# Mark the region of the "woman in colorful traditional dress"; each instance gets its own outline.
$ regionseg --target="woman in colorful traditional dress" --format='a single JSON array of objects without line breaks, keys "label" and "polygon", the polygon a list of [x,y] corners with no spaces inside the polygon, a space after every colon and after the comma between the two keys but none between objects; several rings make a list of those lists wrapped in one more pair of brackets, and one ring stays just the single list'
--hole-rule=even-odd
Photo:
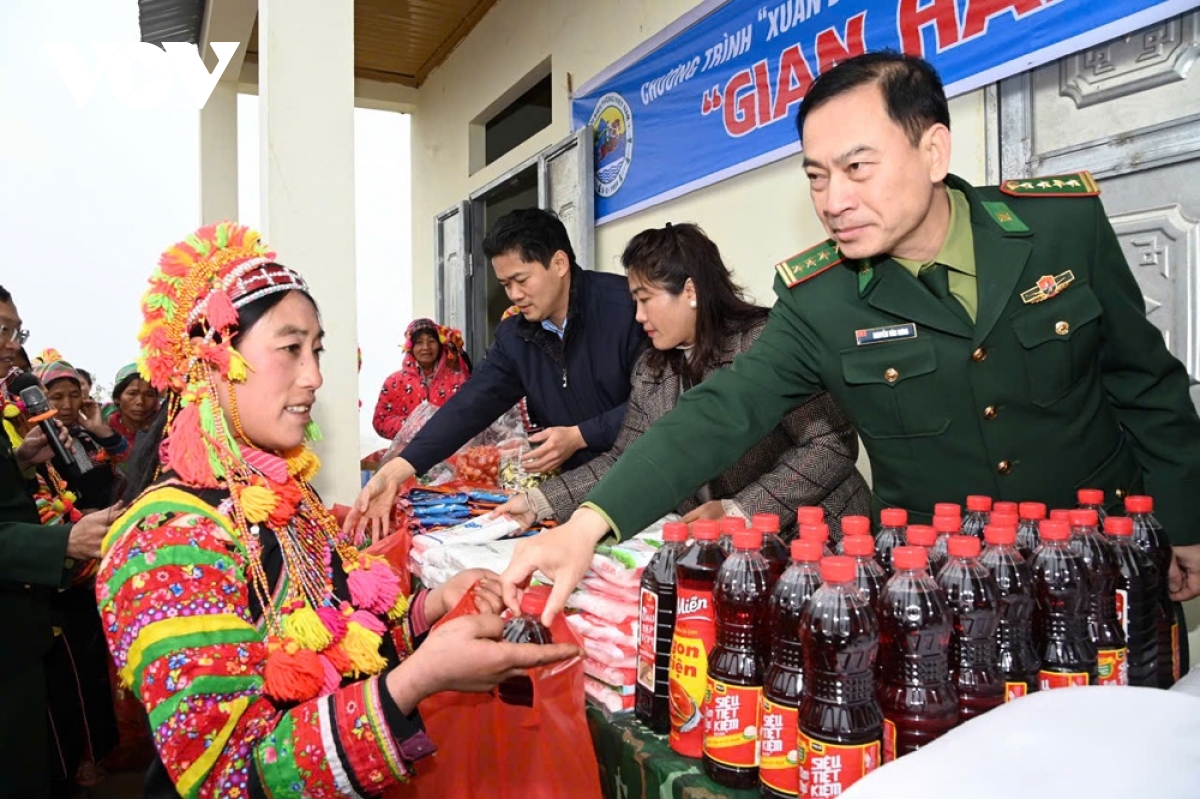
[{"label": "woman in colorful traditional dress", "polygon": [[[414,775],[414,762],[434,751],[417,714],[418,700],[442,689],[485,690],[528,667],[579,655],[572,645],[516,645],[498,641],[503,628],[493,574],[466,571],[438,589],[406,597],[387,562],[361,553],[339,540],[336,522],[309,485],[320,464],[304,442],[318,437],[310,413],[322,381],[319,363],[324,333],[309,287],[298,273],[278,263],[255,232],[232,223],[203,228],[165,253],[143,299],[140,370],[166,399],[153,425],[140,436],[130,471],[132,504],[106,538],[96,590],[102,621],[120,676],[146,707],[159,758],[147,776],[148,796],[251,797],[376,795]],[[414,644],[470,590],[483,613],[453,620]]]},{"label": "woman in colorful traditional dress", "polygon": [[125,438],[131,448],[135,446],[137,434],[149,426],[157,412],[159,404],[159,392],[139,374],[137,364],[131,363],[122,368],[117,372],[112,393],[112,403],[107,408],[108,414],[105,418],[110,427]]},{"label": "woman in colorful traditional dress", "polygon": [[385,438],[393,440],[409,416],[424,401],[439,408],[456,393],[469,376],[470,370],[463,355],[463,343],[460,331],[442,326],[427,318],[413,320],[406,332],[403,363],[400,370],[389,376],[385,381],[377,401],[373,422],[376,433]]}]

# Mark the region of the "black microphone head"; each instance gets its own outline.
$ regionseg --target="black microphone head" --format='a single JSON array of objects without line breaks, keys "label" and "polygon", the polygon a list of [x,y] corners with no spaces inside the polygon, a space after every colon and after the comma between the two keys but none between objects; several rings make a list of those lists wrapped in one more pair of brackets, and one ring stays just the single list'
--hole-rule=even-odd
[{"label": "black microphone head", "polygon": [[46,397],[40,386],[34,385],[20,390],[19,394],[21,401],[25,404],[27,412],[34,415],[38,415],[49,412],[50,406]]},{"label": "black microphone head", "polygon": [[27,370],[19,373],[9,378],[7,385],[9,393],[13,395],[19,394],[22,390],[31,386],[36,387],[42,387],[41,382],[31,370]]}]

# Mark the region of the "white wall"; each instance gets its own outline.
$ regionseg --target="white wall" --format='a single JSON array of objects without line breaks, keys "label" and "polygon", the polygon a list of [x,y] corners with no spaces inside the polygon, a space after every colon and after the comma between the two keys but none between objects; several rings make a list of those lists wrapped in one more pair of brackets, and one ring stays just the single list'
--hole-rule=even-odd
[{"label": "white wall", "polygon": [[[569,92],[698,4],[693,0],[615,0],[599,3],[583,0],[500,0],[422,87],[413,121],[413,209],[414,239],[413,304],[418,314],[434,312],[433,218],[436,214],[570,133]],[[597,268],[620,272],[619,254],[630,237],[642,229],[668,222],[697,222],[717,242],[738,279],[761,302],[770,304],[773,265],[824,237],[811,208],[797,158],[789,158],[597,229]],[[552,125],[490,166],[468,176],[468,124],[549,56],[551,60],[554,103]],[[977,183],[983,180],[983,105],[981,91],[952,102],[956,173]]]}]

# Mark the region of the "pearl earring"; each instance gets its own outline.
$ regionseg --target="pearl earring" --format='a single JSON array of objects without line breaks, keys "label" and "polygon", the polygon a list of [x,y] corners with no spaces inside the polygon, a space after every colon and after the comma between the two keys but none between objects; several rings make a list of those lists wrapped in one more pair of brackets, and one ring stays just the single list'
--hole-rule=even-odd
[{"label": "pearl earring", "polygon": [[697,305],[696,301],[694,299],[689,302],[690,308],[694,309],[698,306]]}]

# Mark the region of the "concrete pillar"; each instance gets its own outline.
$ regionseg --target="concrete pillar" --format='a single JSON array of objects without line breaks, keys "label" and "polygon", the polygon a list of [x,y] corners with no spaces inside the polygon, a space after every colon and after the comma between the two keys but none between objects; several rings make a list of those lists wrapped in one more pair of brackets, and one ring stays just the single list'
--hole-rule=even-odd
[{"label": "concrete pillar", "polygon": [[239,217],[238,194],[238,133],[237,110],[238,84],[236,80],[220,80],[200,113],[200,193],[201,225],[227,220],[237,221]]},{"label": "concrete pillar", "polygon": [[354,95],[354,5],[352,0],[259,0],[259,93],[263,233],[283,262],[298,269],[312,286],[327,334],[323,362],[324,383],[313,415],[324,431],[324,441],[315,445],[324,465],[316,483],[326,504],[351,502],[359,490],[356,297],[355,292]]}]

